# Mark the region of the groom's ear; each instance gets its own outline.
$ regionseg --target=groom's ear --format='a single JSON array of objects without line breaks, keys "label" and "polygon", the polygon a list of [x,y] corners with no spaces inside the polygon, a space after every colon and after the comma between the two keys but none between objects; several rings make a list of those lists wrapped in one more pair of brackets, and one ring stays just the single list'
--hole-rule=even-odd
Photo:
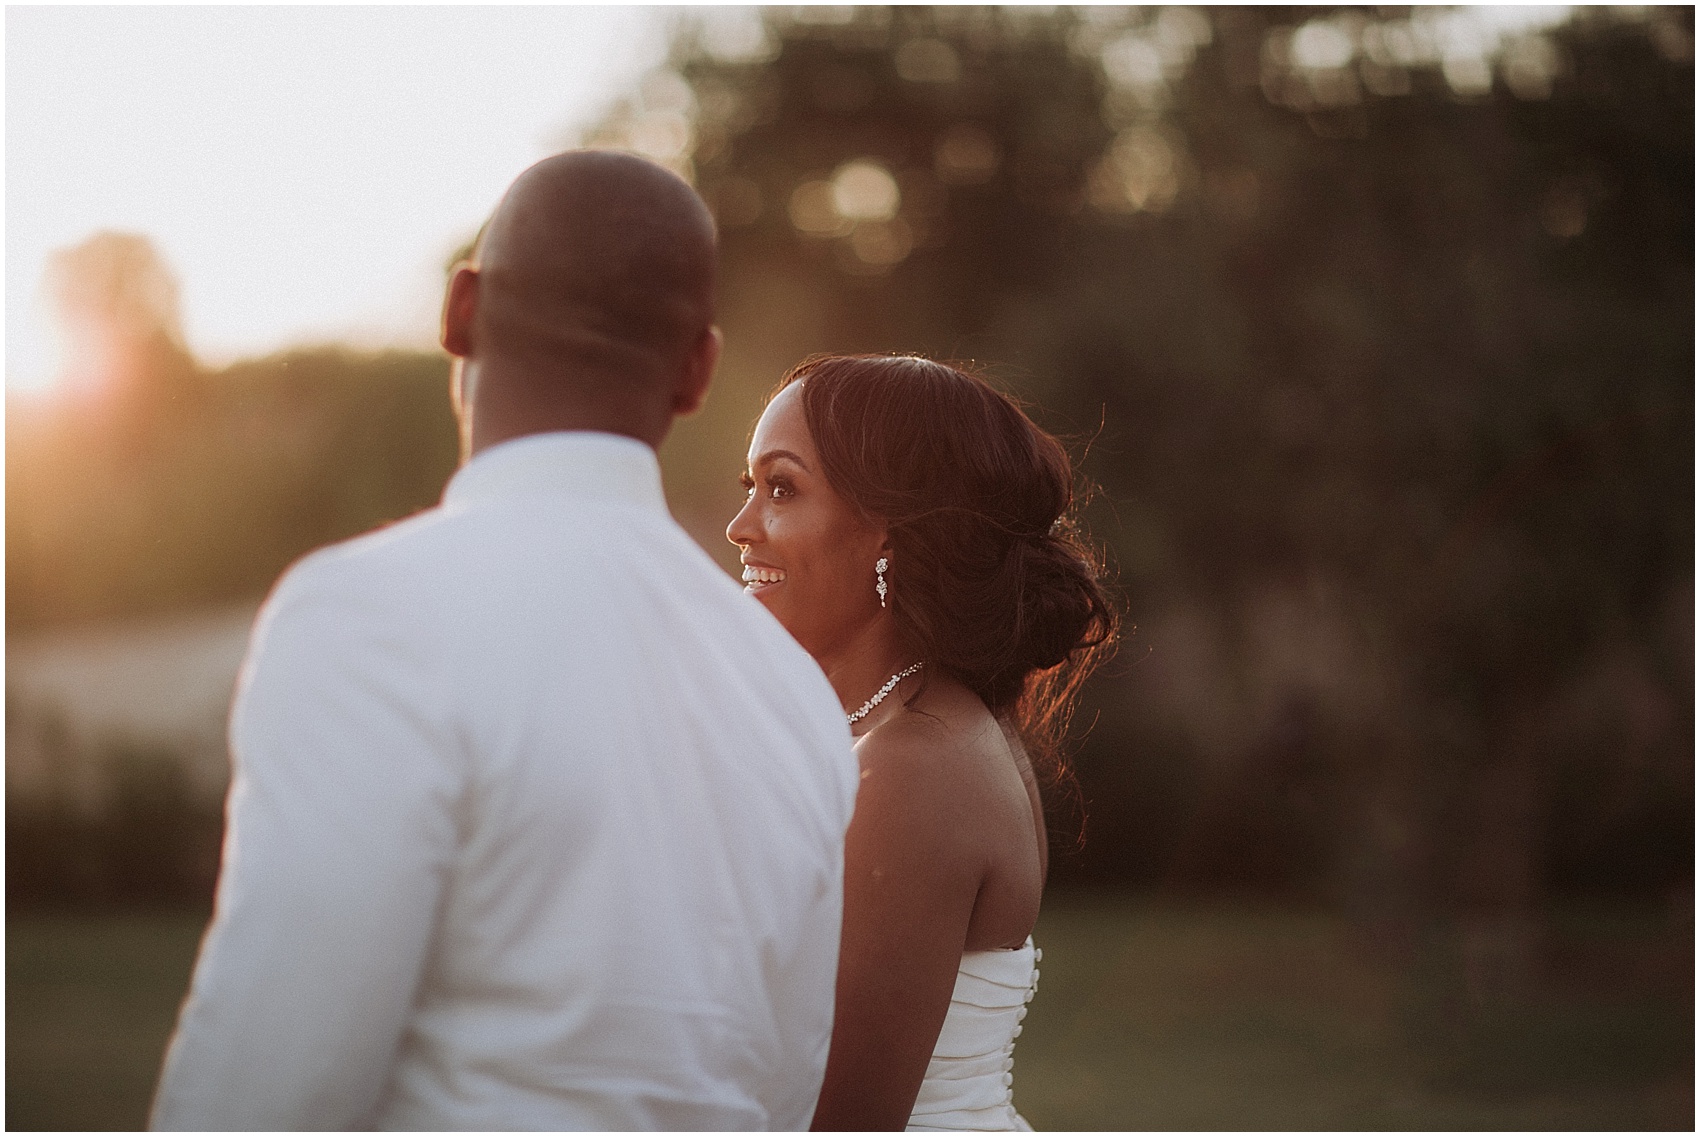
[{"label": "groom's ear", "polygon": [[723,338],[721,331],[716,325],[705,329],[691,349],[674,392],[671,407],[674,416],[687,416],[699,410],[706,399],[708,388],[721,353]]},{"label": "groom's ear", "polygon": [[465,359],[471,356],[474,346],[472,330],[478,307],[479,271],[469,263],[462,263],[453,271],[445,297],[440,338],[443,348],[457,358]]}]

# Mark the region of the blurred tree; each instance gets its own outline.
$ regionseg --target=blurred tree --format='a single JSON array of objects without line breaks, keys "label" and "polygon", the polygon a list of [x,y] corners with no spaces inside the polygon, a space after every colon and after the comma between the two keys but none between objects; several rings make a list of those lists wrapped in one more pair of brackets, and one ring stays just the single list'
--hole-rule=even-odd
[{"label": "blurred tree", "polygon": [[[1443,904],[1518,909],[1550,885],[1662,890],[1692,878],[1692,585],[1693,23],[1688,10],[1585,11],[1553,22],[1483,10],[1310,8],[1122,9],[814,8],[707,13],[682,27],[673,65],[594,135],[691,171],[722,223],[728,353],[709,412],[668,444],[670,497],[709,548],[737,500],[729,478],[702,478],[707,460],[739,451],[764,392],[795,359],[814,351],[899,350],[984,358],[1054,426],[1091,443],[1084,469],[1108,491],[1092,519],[1120,562],[1137,632],[1120,673],[1098,684],[1101,721],[1079,757],[1094,833],[1074,875],[1334,893],[1371,914]],[[1616,786],[1609,806],[1580,787]]]},{"label": "blurred tree", "polygon": [[59,387],[85,400],[150,401],[176,393],[138,390],[145,383],[170,383],[192,369],[181,331],[178,282],[147,237],[136,234],[102,230],[75,246],[56,251],[48,261],[45,283],[63,353]]}]

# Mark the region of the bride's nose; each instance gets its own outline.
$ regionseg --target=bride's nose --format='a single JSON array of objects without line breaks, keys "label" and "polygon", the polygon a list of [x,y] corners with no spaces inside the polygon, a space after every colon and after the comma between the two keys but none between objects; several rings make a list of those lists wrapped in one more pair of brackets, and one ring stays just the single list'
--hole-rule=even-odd
[{"label": "bride's nose", "polygon": [[759,526],[756,519],[755,497],[752,493],[747,499],[742,507],[729,524],[726,530],[727,539],[732,543],[741,547],[746,547],[756,542],[759,538]]}]

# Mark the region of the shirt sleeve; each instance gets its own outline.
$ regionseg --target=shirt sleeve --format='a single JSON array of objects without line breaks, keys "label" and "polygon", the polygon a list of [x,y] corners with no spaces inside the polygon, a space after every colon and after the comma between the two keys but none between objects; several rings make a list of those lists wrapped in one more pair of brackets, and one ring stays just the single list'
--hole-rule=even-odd
[{"label": "shirt sleeve", "polygon": [[347,1129],[368,1124],[392,1070],[395,1052],[421,976],[456,838],[457,761],[448,732],[436,718],[445,704],[431,686],[441,680],[394,606],[310,581],[300,569],[282,584],[260,617],[230,720],[233,776],[215,918],[204,942],[156,1097],[152,1127],[178,1130]]}]

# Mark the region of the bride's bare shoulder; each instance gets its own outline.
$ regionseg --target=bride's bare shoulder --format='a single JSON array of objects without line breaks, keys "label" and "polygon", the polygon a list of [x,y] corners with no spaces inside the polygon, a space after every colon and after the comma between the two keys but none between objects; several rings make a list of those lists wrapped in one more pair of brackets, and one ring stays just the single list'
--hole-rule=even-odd
[{"label": "bride's bare shoulder", "polygon": [[978,698],[959,685],[946,681],[933,684],[913,706],[907,706],[861,738],[856,746],[865,784],[870,778],[903,783],[910,792],[930,792],[957,800],[972,796],[975,784],[982,780],[989,765],[1008,753],[1003,729]]}]

